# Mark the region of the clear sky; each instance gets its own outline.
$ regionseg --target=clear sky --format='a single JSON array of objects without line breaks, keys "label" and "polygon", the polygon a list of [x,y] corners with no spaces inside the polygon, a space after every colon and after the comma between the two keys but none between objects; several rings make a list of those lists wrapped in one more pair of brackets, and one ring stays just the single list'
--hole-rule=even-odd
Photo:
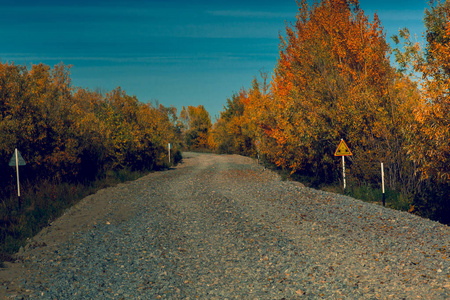
[{"label": "clear sky", "polygon": [[[203,104],[212,117],[218,116],[228,98],[243,87],[248,88],[252,80],[261,70],[271,73],[276,64],[279,53],[278,33],[284,33],[286,22],[294,21],[297,10],[296,0],[229,0],[225,1],[205,0],[122,0],[45,0],[0,0],[0,35],[3,41],[0,48],[0,59],[2,63],[6,62],[29,66],[40,62],[52,66],[60,62],[72,66],[71,71],[73,85],[94,90],[98,88],[109,91],[119,86],[130,95],[135,95],[141,102],[156,101],[166,106],[173,105],[179,109],[183,106]],[[360,6],[370,17],[377,11],[388,38],[400,28],[407,27],[420,38],[423,32],[423,14],[428,5],[428,0],[378,0],[374,1],[360,0]]]}]

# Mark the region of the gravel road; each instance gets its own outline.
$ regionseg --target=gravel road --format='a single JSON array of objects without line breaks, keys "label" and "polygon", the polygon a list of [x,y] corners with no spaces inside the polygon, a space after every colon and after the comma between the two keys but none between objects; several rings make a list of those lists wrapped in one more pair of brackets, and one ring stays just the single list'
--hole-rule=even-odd
[{"label": "gravel road", "polygon": [[[406,213],[363,202],[344,196],[307,188],[293,182],[282,182],[276,174],[257,165],[254,160],[236,155],[224,155],[184,153],[184,162],[176,168],[150,175],[91,197],[89,201],[95,201],[97,197],[108,197],[107,208],[76,228],[75,232],[66,231],[65,238],[51,244],[39,241],[45,237],[51,240],[52,232],[36,237],[21,255],[21,275],[0,285],[5,297],[51,299],[401,299],[450,299],[450,227]],[[65,217],[90,209],[90,205],[82,203]],[[7,284],[15,284],[17,288],[10,288]]]}]

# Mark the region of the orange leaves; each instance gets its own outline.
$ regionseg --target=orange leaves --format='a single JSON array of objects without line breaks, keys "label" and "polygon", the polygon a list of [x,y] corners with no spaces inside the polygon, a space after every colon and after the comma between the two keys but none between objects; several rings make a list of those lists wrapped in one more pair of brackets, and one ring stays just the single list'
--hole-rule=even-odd
[{"label": "orange leaves", "polygon": [[425,178],[431,176],[435,177],[439,180],[450,182],[450,122],[449,118],[450,114],[450,101],[448,95],[433,103],[425,103],[418,107],[415,113],[416,120],[417,122],[413,128],[414,132],[413,138],[414,142],[409,146],[409,152],[413,158],[419,163],[422,173]]},{"label": "orange leaves", "polygon": [[[415,85],[397,76],[388,59],[388,45],[378,16],[374,15],[372,23],[359,7],[358,1],[334,0],[325,0],[308,7],[306,0],[301,2],[296,23],[286,28],[286,35],[280,39],[280,54],[269,91],[255,80],[249,90],[233,95],[212,132],[216,143],[223,150],[256,156],[255,140],[261,141],[260,151],[266,158],[282,168],[319,178],[323,181],[334,180],[338,165],[332,157],[337,143],[343,137],[349,142],[356,155],[352,158],[352,174],[356,179],[374,181],[375,174],[365,175],[365,168],[383,159],[390,168],[405,156],[403,145],[408,126],[412,123],[411,114],[419,99]],[[404,173],[403,166],[398,166],[396,173]]]},{"label": "orange leaves", "polygon": [[431,177],[444,182],[450,182],[450,105],[450,8],[447,3],[438,3],[438,5],[427,11],[425,22],[427,29],[427,49],[425,59],[418,60],[416,70],[423,72],[422,87],[423,85],[423,103],[417,107],[414,113],[415,118],[415,122],[412,127],[411,142],[408,147],[409,152],[412,158],[418,163],[423,177],[427,178]]},{"label": "orange leaves", "polygon": [[234,94],[231,99],[227,99],[227,106],[221,114],[220,118],[214,126],[212,134],[217,152],[236,153],[252,156],[257,156],[257,150],[254,142],[259,140],[261,152],[265,148],[264,137],[264,131],[271,132],[270,120],[271,116],[267,113],[267,109],[270,105],[271,99],[269,93],[269,86],[267,82],[267,74],[261,72],[262,82],[258,82],[256,78],[252,81],[252,86],[248,91],[244,90]]},{"label": "orange leaves", "polygon": [[310,172],[317,173],[321,167],[331,171],[334,167],[330,166],[326,154],[332,150],[330,145],[344,137],[349,137],[350,141],[370,140],[363,136],[372,134],[373,121],[378,113],[377,109],[383,102],[382,98],[388,88],[387,83],[387,75],[392,73],[386,53],[388,47],[377,17],[370,23],[356,1],[343,1],[324,1],[311,7],[308,12],[306,2],[302,3],[301,11],[294,28],[287,28],[287,36],[281,47],[280,56],[272,85],[273,100],[269,105],[275,124],[271,126],[272,130],[267,133],[274,143],[273,147],[280,148],[275,153],[283,153],[289,163],[286,167],[305,168]]},{"label": "orange leaves", "polygon": [[[135,97],[129,96],[119,88],[104,96],[102,94],[82,89],[74,90],[71,84],[69,67],[59,64],[52,69],[44,64],[33,65],[30,72],[24,67],[0,63],[0,159],[6,164],[4,157],[10,156],[14,148],[18,147],[27,159],[28,180],[32,180],[36,177],[50,177],[63,180],[91,179],[110,168],[128,167],[136,169],[151,169],[165,164],[167,160],[166,153],[167,142],[172,142],[174,154],[179,152],[179,138],[175,132],[175,127],[168,115],[171,110],[157,109],[139,102]],[[0,184],[4,179],[7,175],[0,175]]]},{"label": "orange leaves", "polygon": [[[437,9],[428,14],[426,22],[430,23],[427,39],[429,44],[424,58],[417,44],[411,43],[408,31],[404,28],[400,33],[400,37],[406,39],[405,52],[394,50],[400,69],[396,71],[390,64],[388,46],[379,18],[375,14],[371,22],[359,7],[358,1],[334,0],[324,0],[308,7],[307,2],[302,0],[295,24],[287,27],[285,36],[280,38],[280,54],[270,86],[254,80],[251,88],[235,94],[229,100],[211,134],[219,152],[230,152],[256,156],[255,141],[260,141],[259,152],[265,159],[282,168],[308,176],[321,183],[337,181],[339,162],[332,156],[340,139],[345,138],[354,154],[348,164],[349,178],[355,186],[359,183],[377,186],[380,180],[379,165],[383,161],[387,175],[385,185],[415,199],[414,212],[422,211],[424,206],[419,199],[427,193],[439,199],[448,207],[448,186],[450,179],[450,8],[449,2],[438,4],[444,6],[445,14]],[[426,177],[440,178],[447,187],[423,192],[425,186],[416,175],[418,170]],[[423,89],[419,89],[411,73],[424,72]],[[410,70],[406,77],[403,72]]]}]

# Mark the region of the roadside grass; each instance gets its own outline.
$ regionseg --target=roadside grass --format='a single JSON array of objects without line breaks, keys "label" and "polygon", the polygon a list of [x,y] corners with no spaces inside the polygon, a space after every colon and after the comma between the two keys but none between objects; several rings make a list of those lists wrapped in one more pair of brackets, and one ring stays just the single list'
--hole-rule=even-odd
[{"label": "roadside grass", "polygon": [[[336,184],[333,185],[325,185],[320,187],[320,189],[326,191],[340,194],[344,194],[351,197],[357,199],[367,202],[382,205],[383,201],[383,197],[381,188],[377,188],[371,187],[367,185],[355,186],[350,185],[344,193],[343,187]],[[385,189],[385,206],[395,210],[408,211],[411,209],[412,203],[412,197],[403,194],[397,191],[389,189]]]},{"label": "roadside grass", "polygon": [[46,180],[34,184],[27,182],[21,185],[21,207],[19,208],[17,193],[14,186],[11,186],[6,189],[9,196],[3,196],[0,200],[0,267],[4,267],[3,261],[14,261],[13,254],[26,244],[27,239],[32,237],[54,220],[63,214],[64,211],[78,202],[85,197],[96,192],[101,189],[112,186],[123,182],[135,180],[149,173],[150,172],[132,171],[125,169],[115,171],[109,171],[103,176],[93,182],[77,183],[59,183]]},{"label": "roadside grass", "polygon": [[[278,173],[283,181],[292,180],[303,183],[305,186],[339,194],[344,194],[353,198],[367,202],[382,205],[382,201],[383,197],[381,187],[373,187],[369,185],[355,185],[350,182],[348,188],[344,191],[343,187],[337,183],[320,183],[317,178],[311,176],[296,174],[291,175],[289,171],[278,167],[276,165],[268,163],[266,160],[260,163],[267,168]],[[385,205],[390,208],[403,211],[410,211],[413,204],[413,196],[403,194],[395,190],[387,189],[385,191]]]}]

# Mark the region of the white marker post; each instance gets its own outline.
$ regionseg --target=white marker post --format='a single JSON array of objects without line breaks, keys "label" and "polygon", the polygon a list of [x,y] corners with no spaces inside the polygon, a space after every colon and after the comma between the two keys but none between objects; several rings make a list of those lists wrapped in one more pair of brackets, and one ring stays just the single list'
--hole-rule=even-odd
[{"label": "white marker post", "polygon": [[14,153],[9,163],[9,166],[16,167],[17,181],[17,189],[18,195],[19,209],[21,209],[20,189],[19,172],[19,166],[23,166],[26,165],[26,164],[23,158],[20,153],[16,148]]},{"label": "white marker post", "polygon": [[168,143],[168,151],[169,163],[170,165],[171,159],[171,153],[170,155],[171,149],[171,145],[172,144]]},{"label": "white marker post", "polygon": [[344,193],[345,195],[346,185],[345,169],[345,160],[344,156],[342,156],[342,160],[343,174],[343,183]]},{"label": "white marker post", "polygon": [[382,185],[382,196],[383,206],[385,206],[385,193],[384,176],[384,166],[382,162],[381,164],[381,169]]},{"label": "white marker post", "polygon": [[20,189],[19,172],[19,168],[18,155],[18,151],[16,147],[15,151],[16,165],[17,181],[18,194],[19,200],[19,208],[20,206]]}]

